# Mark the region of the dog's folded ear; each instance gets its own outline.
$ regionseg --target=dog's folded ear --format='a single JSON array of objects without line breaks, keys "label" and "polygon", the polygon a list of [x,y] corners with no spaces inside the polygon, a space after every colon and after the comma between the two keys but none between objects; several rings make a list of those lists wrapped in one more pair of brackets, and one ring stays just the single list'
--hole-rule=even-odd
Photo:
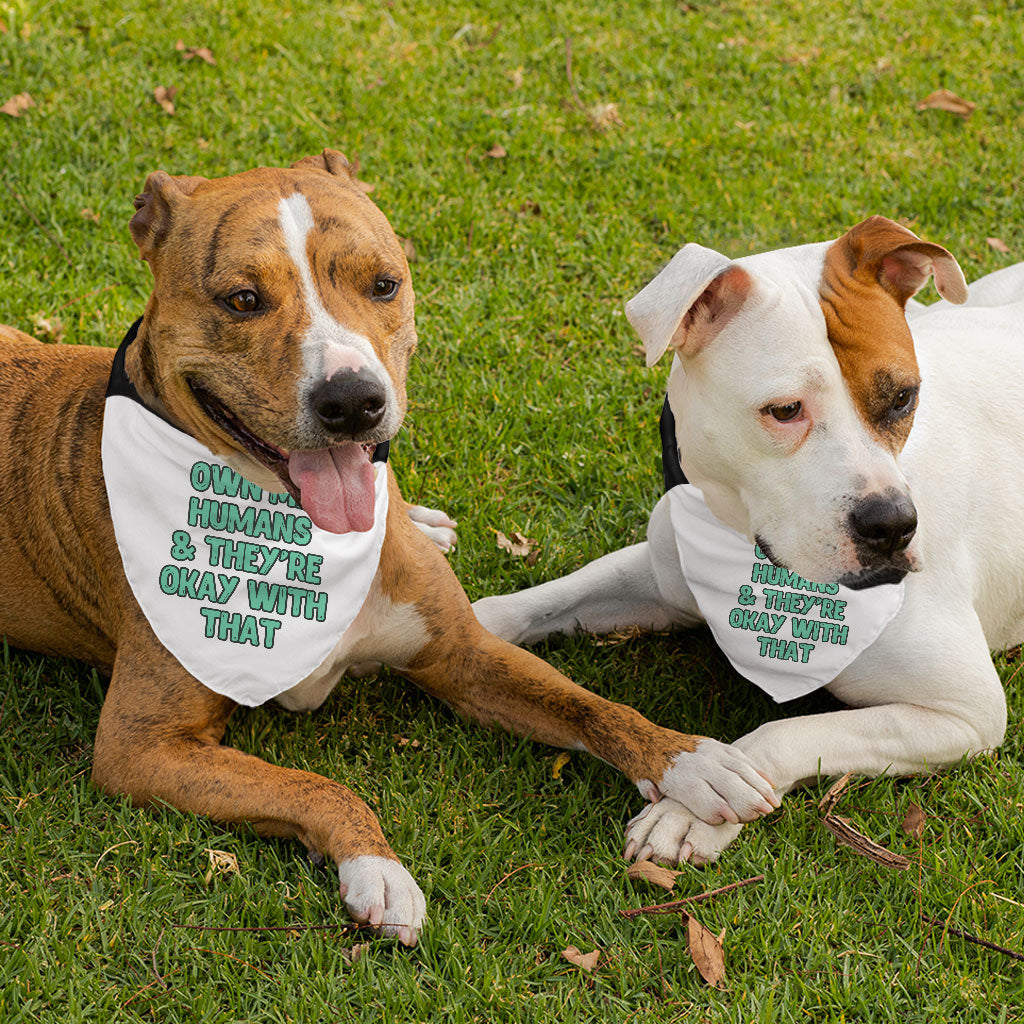
[{"label": "dog's folded ear", "polygon": [[354,178],[354,171],[353,166],[344,154],[339,151],[325,148],[322,153],[305,157],[291,164],[291,169],[312,169],[324,171],[333,175],[346,178]]},{"label": "dog's folded ear", "polygon": [[129,229],[143,259],[150,259],[167,233],[175,205],[192,194],[196,188],[209,179],[197,176],[172,176],[163,171],[156,171],[147,178],[143,191],[135,197],[134,204],[136,212],[129,222]]},{"label": "dog's folded ear", "polygon": [[933,275],[938,293],[949,302],[959,304],[967,300],[967,286],[963,273],[955,258],[942,246],[924,241],[900,224],[882,216],[873,216],[861,222],[833,244],[841,248],[850,272],[865,279],[874,279],[903,306]]},{"label": "dog's folded ear", "polygon": [[717,335],[743,304],[751,289],[751,279],[745,270],[718,252],[690,242],[680,250],[660,273],[625,306],[626,316],[644,343],[648,368],[653,366],[669,348],[692,356]]}]

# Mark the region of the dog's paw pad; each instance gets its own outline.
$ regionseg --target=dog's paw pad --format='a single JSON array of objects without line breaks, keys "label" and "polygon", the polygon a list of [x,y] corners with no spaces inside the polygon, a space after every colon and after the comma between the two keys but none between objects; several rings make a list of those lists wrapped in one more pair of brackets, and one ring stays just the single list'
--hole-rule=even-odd
[{"label": "dog's paw pad", "polygon": [[383,935],[396,937],[406,946],[415,946],[425,919],[425,898],[411,875],[398,861],[389,858],[367,855],[340,862],[338,869],[340,889],[349,913],[355,921],[369,925]]}]

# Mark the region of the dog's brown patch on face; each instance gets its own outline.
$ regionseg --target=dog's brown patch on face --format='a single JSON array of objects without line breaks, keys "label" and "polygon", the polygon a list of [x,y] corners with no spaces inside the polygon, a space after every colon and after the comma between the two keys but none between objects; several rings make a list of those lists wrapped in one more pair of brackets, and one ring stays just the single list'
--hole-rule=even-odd
[{"label": "dog's brown patch on face", "polygon": [[[392,379],[399,413],[405,414],[405,376],[416,341],[411,280],[405,256],[385,217],[348,176],[309,166],[292,169],[259,169],[220,180],[188,179],[182,190],[168,175],[153,175],[140,201],[132,232],[154,271],[154,290],[137,343],[129,353],[128,373],[147,397],[157,391],[170,418],[217,454],[229,455],[238,444],[204,413],[189,384],[199,383],[259,438],[282,449],[317,447],[317,439],[304,434],[299,382],[304,374],[302,342],[311,320],[298,268],[289,256],[279,218],[280,201],[298,192],[306,198],[314,220],[306,240],[306,253],[320,303],[339,324],[367,338]],[[263,307],[254,315],[236,316],[223,303],[241,289],[258,293]],[[374,279],[382,275],[399,282],[398,294],[390,302],[373,300]]]},{"label": "dog's brown patch on face", "polygon": [[874,218],[850,230],[827,249],[819,292],[829,338],[857,411],[873,435],[894,453],[901,451],[910,432],[920,379],[912,338],[902,306],[908,296],[898,297],[880,283],[882,262],[889,251],[915,237],[893,224],[903,234],[893,234],[888,228],[873,225],[884,218]]}]

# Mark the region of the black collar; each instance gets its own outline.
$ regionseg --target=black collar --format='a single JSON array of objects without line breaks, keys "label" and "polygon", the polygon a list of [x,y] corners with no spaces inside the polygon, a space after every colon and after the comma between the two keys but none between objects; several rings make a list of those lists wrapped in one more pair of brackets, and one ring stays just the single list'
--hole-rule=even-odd
[{"label": "black collar", "polygon": [[[128,398],[142,406],[154,415],[160,415],[148,407],[127,375],[124,368],[126,351],[136,337],[143,318],[139,317],[130,327],[115,354],[107,389],[106,396],[120,396]],[[371,458],[372,462],[388,462],[390,442],[385,441],[376,445]]]},{"label": "black collar", "polygon": [[662,448],[662,466],[666,492],[679,484],[689,483],[681,467],[680,458],[676,437],[676,431],[675,418],[666,396],[662,409],[659,422],[659,426]]}]

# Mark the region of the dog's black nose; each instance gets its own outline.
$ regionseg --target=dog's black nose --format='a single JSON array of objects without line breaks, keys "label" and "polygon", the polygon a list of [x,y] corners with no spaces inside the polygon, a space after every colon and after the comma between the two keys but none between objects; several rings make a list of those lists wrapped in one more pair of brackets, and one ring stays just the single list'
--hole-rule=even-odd
[{"label": "dog's black nose", "polygon": [[851,512],[849,519],[852,533],[858,545],[862,545],[875,554],[890,558],[907,547],[915,534],[917,526],[917,516],[915,507],[909,496],[894,491],[887,494],[873,495],[860,501]]},{"label": "dog's black nose", "polygon": [[384,416],[386,400],[385,390],[377,378],[362,371],[337,373],[329,380],[321,381],[310,393],[310,403],[316,416],[324,427],[332,433],[349,435],[355,437],[375,427]]}]

